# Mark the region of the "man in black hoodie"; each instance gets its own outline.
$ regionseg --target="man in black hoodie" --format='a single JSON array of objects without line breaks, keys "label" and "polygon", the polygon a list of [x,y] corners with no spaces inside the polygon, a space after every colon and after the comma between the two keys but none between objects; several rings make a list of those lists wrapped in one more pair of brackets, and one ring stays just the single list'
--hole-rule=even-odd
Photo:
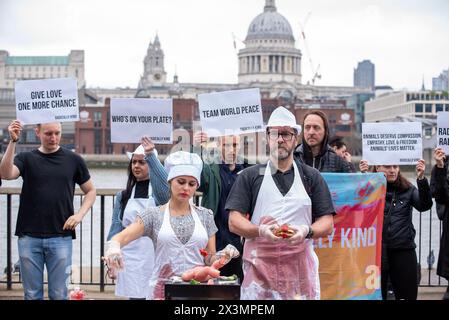
[{"label": "man in black hoodie", "polygon": [[321,110],[313,110],[306,113],[303,122],[303,130],[301,135],[302,143],[296,149],[294,155],[300,159],[304,163],[319,170],[321,172],[355,172],[354,166],[337,155],[328,144],[329,134],[329,127],[326,115]]}]

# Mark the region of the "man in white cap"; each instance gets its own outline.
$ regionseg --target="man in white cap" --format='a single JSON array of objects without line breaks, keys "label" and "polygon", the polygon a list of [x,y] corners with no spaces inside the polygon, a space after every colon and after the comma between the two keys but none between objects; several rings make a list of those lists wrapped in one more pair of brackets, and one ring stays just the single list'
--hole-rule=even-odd
[{"label": "man in white cap", "polygon": [[[298,135],[301,130],[293,114],[283,107],[278,107],[272,114],[268,122],[266,130],[270,153],[269,163],[262,165],[257,165],[243,170],[234,185],[226,202],[226,209],[230,211],[229,225],[231,231],[244,237],[243,263],[244,279],[241,289],[241,298],[258,300],[263,299],[320,299],[320,290],[317,257],[313,250],[312,239],[325,236],[333,231],[333,216],[335,212],[328,187],[318,171],[301,163],[293,157],[293,151],[298,141]],[[245,216],[249,214],[249,221]]]}]

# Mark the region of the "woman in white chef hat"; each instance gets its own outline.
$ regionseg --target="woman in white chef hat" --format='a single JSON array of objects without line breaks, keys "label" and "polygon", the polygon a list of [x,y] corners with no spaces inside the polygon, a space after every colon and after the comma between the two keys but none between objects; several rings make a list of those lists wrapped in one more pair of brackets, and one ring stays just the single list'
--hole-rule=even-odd
[{"label": "woman in white chef hat", "polygon": [[[215,259],[215,234],[217,230],[212,211],[202,207],[191,205],[189,201],[194,195],[200,183],[200,178],[203,164],[201,159],[198,155],[183,151],[179,151],[167,156],[164,165],[168,173],[167,180],[170,186],[170,199],[168,203],[162,206],[148,209],[144,212],[139,214],[135,222],[114,237],[108,243],[109,247],[105,255],[105,260],[109,266],[121,268],[123,262],[120,248],[137,238],[141,236],[149,236],[153,241],[155,252],[154,266],[150,282],[150,288],[147,299],[164,299],[164,281],[175,275],[179,275],[193,267],[212,263]],[[208,253],[207,257],[203,257],[200,250],[205,249]],[[230,256],[238,255],[238,252],[229,252]]]}]

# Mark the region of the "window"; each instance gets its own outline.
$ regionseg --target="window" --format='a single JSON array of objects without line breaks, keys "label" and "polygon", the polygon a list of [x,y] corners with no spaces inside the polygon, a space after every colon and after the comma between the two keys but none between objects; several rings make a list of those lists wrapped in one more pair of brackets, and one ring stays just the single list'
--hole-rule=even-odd
[{"label": "window", "polygon": [[445,107],[446,111],[449,111],[449,104],[446,104]]},{"label": "window", "polygon": [[423,104],[415,104],[415,112],[418,113],[422,113],[423,111]]},{"label": "window", "polygon": [[442,112],[444,109],[442,104],[436,104],[436,112]]},{"label": "window", "polygon": [[106,132],[105,130],[105,137],[106,149],[106,153],[108,154],[112,154],[113,152],[113,146],[111,142],[110,131],[111,130],[107,130]]},{"label": "window", "polygon": [[428,113],[432,113],[432,104],[425,104],[425,112]]},{"label": "window", "polygon": [[94,135],[94,153],[97,154],[101,154],[102,148],[101,149],[102,143],[102,131],[100,130],[95,130]]},{"label": "window", "polygon": [[350,132],[351,130],[351,129],[350,125],[336,125],[335,128],[335,132],[341,131],[339,132]]},{"label": "window", "polygon": [[37,143],[38,141],[38,139],[36,135],[34,130],[28,130],[27,129],[25,139],[26,143]]},{"label": "window", "polygon": [[427,137],[431,137],[432,135],[432,128],[425,128],[425,136]]},{"label": "window", "polygon": [[97,111],[95,112],[94,113],[94,127],[101,127],[102,123],[101,125],[102,117],[102,113]]}]

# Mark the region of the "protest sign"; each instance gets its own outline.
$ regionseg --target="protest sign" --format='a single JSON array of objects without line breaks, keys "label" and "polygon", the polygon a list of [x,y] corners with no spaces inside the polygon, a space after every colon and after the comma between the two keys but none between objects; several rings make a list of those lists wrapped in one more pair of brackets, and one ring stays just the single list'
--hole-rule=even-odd
[{"label": "protest sign", "polygon": [[79,110],[77,84],[76,78],[59,78],[57,79],[29,80],[23,81],[15,81],[16,118],[23,124],[34,124],[54,122],[79,121]]},{"label": "protest sign", "polygon": [[198,95],[198,99],[202,131],[206,132],[209,137],[214,137],[228,135],[236,135],[244,133],[258,132],[264,130],[261,102],[259,88],[249,89],[229,91],[205,94]]},{"label": "protest sign", "polygon": [[140,143],[142,136],[149,136],[155,144],[171,144],[173,131],[173,106],[172,99],[158,99],[125,98],[121,99],[111,99],[111,142],[116,143]]},{"label": "protest sign", "polygon": [[337,214],[334,217],[334,229],[331,235],[314,240],[314,247],[319,259],[319,269],[321,292],[321,299],[326,300],[330,299],[339,300],[350,299],[381,300],[381,266],[382,234],[386,187],[386,180],[383,173],[352,173],[348,174],[336,173],[322,173],[331,193]]},{"label": "protest sign", "polygon": [[411,165],[416,164],[418,160],[422,158],[422,124],[419,122],[396,122],[392,123],[362,123],[362,129],[363,159],[368,161],[368,165]]},{"label": "protest sign", "polygon": [[438,112],[437,115],[437,145],[443,149],[446,155],[449,155],[449,112]]}]

